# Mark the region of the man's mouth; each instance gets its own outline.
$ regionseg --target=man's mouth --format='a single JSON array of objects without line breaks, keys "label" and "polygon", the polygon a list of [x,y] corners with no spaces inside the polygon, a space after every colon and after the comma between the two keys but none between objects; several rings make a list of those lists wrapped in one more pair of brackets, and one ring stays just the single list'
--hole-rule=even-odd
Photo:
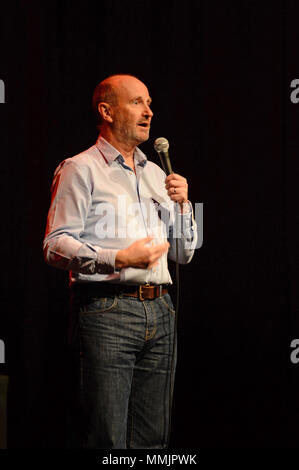
[{"label": "man's mouth", "polygon": [[145,123],[139,123],[138,125],[144,128],[148,128],[149,127],[149,123],[147,122],[143,122]]}]

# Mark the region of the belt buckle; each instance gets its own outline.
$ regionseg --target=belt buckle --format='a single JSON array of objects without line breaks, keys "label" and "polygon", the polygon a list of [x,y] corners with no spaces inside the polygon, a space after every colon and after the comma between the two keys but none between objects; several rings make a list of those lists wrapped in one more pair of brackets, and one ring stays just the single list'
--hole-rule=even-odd
[{"label": "belt buckle", "polygon": [[142,301],[147,300],[143,297],[142,292],[142,287],[146,286],[146,287],[151,285],[148,283],[147,283],[143,286],[144,285],[139,285],[138,292],[138,296],[140,301]]}]

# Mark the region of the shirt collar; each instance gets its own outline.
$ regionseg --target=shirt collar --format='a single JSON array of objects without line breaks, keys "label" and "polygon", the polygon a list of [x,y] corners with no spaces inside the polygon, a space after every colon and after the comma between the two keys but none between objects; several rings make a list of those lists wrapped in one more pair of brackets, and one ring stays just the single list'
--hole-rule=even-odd
[{"label": "shirt collar", "polygon": [[[114,160],[118,159],[121,163],[125,162],[123,155],[101,136],[99,136],[95,144],[98,149],[109,165],[110,166]],[[134,153],[134,158],[135,164],[140,165],[138,166],[144,167],[147,162],[147,158],[145,154],[136,146]]]}]

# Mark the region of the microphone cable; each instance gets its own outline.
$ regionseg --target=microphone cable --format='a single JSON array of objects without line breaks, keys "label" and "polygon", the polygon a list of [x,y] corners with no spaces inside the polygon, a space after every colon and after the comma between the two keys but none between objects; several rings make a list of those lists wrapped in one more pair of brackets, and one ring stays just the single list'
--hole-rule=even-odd
[{"label": "microphone cable", "polygon": [[[174,380],[176,365],[175,357],[176,359],[177,335],[178,316],[179,300],[179,289],[180,285],[179,280],[179,271],[178,248],[178,221],[180,212],[179,203],[176,201],[174,211],[174,231],[175,235],[176,269],[176,296],[174,316],[175,314],[174,325],[172,354],[170,368],[169,400],[168,434],[166,444],[168,448],[170,439],[172,420],[172,407],[174,391]],[[154,147],[159,156],[162,167],[167,176],[173,173],[168,151],[169,147],[169,143],[167,139],[163,137],[155,139]]]},{"label": "microphone cable", "polygon": [[[172,409],[174,389],[175,363],[175,355],[177,344],[177,332],[178,320],[179,298],[179,290],[180,286],[179,277],[179,272],[178,249],[178,234],[176,233],[175,243],[176,253],[175,270],[176,276],[175,291],[176,289],[175,296],[176,300],[175,303],[174,333],[173,342],[171,362],[170,373],[169,399],[169,414],[168,425],[167,448],[168,448],[170,440],[172,421]],[[176,201],[176,206],[178,209],[178,204]]]}]

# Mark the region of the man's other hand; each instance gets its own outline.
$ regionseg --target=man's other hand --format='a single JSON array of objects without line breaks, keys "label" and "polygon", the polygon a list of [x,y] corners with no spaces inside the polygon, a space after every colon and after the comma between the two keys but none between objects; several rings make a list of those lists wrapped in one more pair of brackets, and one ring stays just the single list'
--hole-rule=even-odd
[{"label": "man's other hand", "polygon": [[130,267],[145,269],[150,269],[158,264],[158,260],[164,253],[168,251],[170,244],[167,242],[156,245],[150,245],[150,243],[153,238],[152,236],[148,236],[133,243],[126,248],[117,252],[115,260],[115,268],[120,269]]}]

